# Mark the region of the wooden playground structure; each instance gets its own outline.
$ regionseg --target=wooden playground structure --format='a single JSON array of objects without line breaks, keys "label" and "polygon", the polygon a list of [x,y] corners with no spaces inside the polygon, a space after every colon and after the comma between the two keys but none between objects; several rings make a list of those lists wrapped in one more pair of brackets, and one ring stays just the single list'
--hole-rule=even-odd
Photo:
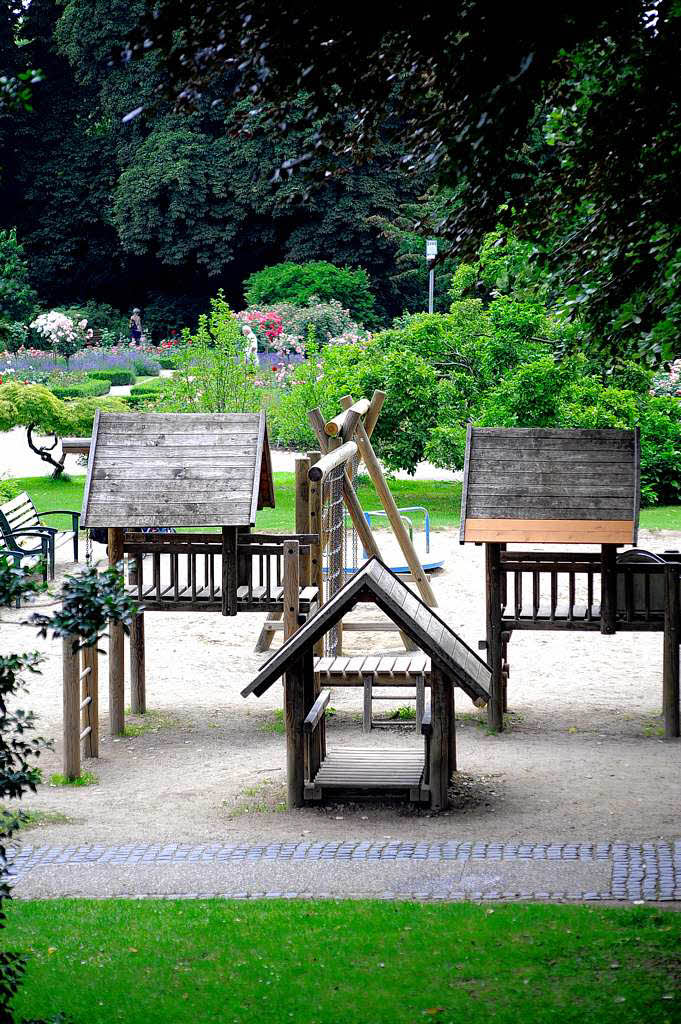
[{"label": "wooden playground structure", "polygon": [[[325,604],[321,607],[283,644],[241,694],[261,696],[283,675],[287,752],[288,807],[302,806],[306,801],[317,801],[327,794],[336,796],[405,795],[413,802],[428,803],[434,811],[448,807],[448,784],[456,766],[454,687],[459,686],[474,700],[487,701],[490,668],[423,602],[394,574],[374,556]],[[423,749],[345,748],[331,752],[326,745],[325,710],[331,696],[328,688],[321,693],[319,673],[315,671],[314,646],[359,602],[376,603],[430,660],[430,707],[423,713],[420,730],[425,739]]]},{"label": "wooden playground structure", "polygon": [[[107,528],[109,564],[118,564],[128,556],[128,590],[142,605],[130,628],[130,684],[132,713],[146,712],[144,612],[148,611],[206,611],[232,616],[240,612],[282,612],[287,634],[318,607],[318,590],[306,581],[321,562],[318,534],[272,535],[252,533],[257,509],[274,505],[274,491],[264,414],[97,414],[93,425],[81,521],[86,528]],[[98,757],[97,716],[97,659],[94,647],[82,650],[82,670],[70,637],[64,641],[64,773],[71,779],[80,773],[81,742],[87,756]],[[120,625],[109,626],[109,719],[112,736],[124,731],[124,628]],[[153,528],[219,526],[220,532],[153,533],[129,529],[136,522]],[[76,439],[82,451],[84,439]]]},{"label": "wooden playground structure", "polygon": [[[589,430],[469,428],[464,469],[460,541],[485,544],[486,558],[486,649],[491,676],[488,724],[496,730],[503,729],[503,714],[507,709],[508,645],[514,630],[592,630],[608,635],[621,631],[658,631],[664,633],[662,706],[666,739],[681,736],[679,709],[679,658],[681,638],[681,555],[676,551],[657,555],[635,549],[617,554],[618,547],[637,544],[639,509],[639,430]],[[508,550],[508,544],[598,544],[601,551]]]}]

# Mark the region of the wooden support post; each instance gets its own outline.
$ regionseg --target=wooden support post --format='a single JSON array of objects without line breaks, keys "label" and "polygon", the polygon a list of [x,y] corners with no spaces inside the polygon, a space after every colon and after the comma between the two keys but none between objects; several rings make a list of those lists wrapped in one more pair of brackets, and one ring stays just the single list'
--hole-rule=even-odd
[{"label": "wooden support post", "polygon": [[[314,672],[314,653],[308,649],[303,656],[303,681],[304,697],[302,714],[304,719],[313,707],[321,689]],[[323,717],[313,735],[309,746],[310,762],[306,765],[307,777],[311,782],[315,777],[320,767],[323,755],[322,749],[325,732],[325,721]]]},{"label": "wooden support post", "polygon": [[417,735],[420,735],[422,722],[425,709],[425,677],[421,672],[414,677],[416,693],[416,727]]},{"label": "wooden support post", "polygon": [[448,705],[449,727],[449,749],[448,780],[451,781],[452,774],[457,771],[456,729],[455,712],[455,683],[453,679],[449,679],[447,684],[448,686],[448,696],[447,701]]},{"label": "wooden support post", "polygon": [[[308,476],[311,461],[306,457],[300,456],[295,459],[295,485],[296,489],[295,508],[295,531],[300,534],[307,534],[311,532],[310,525],[309,483]],[[310,553],[300,554],[300,582],[302,587],[310,586]]]},{"label": "wooden support post", "polygon": [[[383,474],[381,467],[363,425],[358,423],[355,432],[355,438],[362,458],[386,513],[417,587],[425,603],[432,607],[437,607],[437,601],[427,576],[422,566]],[[354,404],[351,396],[344,396],[341,401],[346,410]]]},{"label": "wooden support post", "polygon": [[487,707],[488,726],[495,731],[503,731],[503,694],[502,663],[501,590],[500,547],[498,543],[487,543],[485,547],[486,559],[486,580],[485,584],[486,604],[486,644],[487,661],[491,670],[490,697]]},{"label": "wooden support post", "polygon": [[612,544],[602,544],[601,549],[601,626],[600,630],[602,634],[611,635],[616,632],[617,598],[617,571],[616,564],[617,546]]},{"label": "wooden support post", "polygon": [[431,809],[439,811],[448,807],[449,758],[450,754],[449,725],[450,720],[449,709],[450,703],[447,696],[447,690],[451,691],[451,685],[434,661],[431,666],[431,715],[432,733],[430,745],[430,771]]},{"label": "wooden support post", "polygon": [[237,612],[237,527],[232,526],[228,527],[222,526],[222,614],[226,616],[235,616]]},{"label": "wooden support post", "polygon": [[[310,584],[318,589],[320,608],[324,601],[323,576],[322,506],[322,482],[309,482],[309,515],[310,533],[317,535],[318,541],[310,546]],[[323,639],[319,639],[314,647],[314,653],[318,656],[323,656]]]},{"label": "wooden support post", "polygon": [[681,640],[681,609],[680,584],[680,567],[675,564],[665,565],[665,601],[663,667],[663,708],[665,739],[671,739],[679,737],[681,733],[679,649]]},{"label": "wooden support post", "polygon": [[291,665],[285,676],[284,685],[284,695],[287,751],[287,801],[289,809],[302,806],[304,801],[305,758],[303,726],[305,718],[305,661],[301,659]]},{"label": "wooden support post", "polygon": [[85,737],[83,743],[83,753],[84,757],[99,758],[99,719],[98,696],[98,655],[96,643],[89,647],[82,648],[81,659],[83,678],[82,682],[81,721],[81,728],[84,732],[89,727],[90,731]]},{"label": "wooden support post", "polygon": [[363,696],[363,733],[369,733],[372,731],[372,690],[374,678],[372,673],[362,674]]},{"label": "wooden support post", "polygon": [[80,671],[78,645],[78,636],[65,636],[63,640],[63,772],[67,779],[73,780],[79,777],[81,768],[80,719]]},{"label": "wooden support post", "polygon": [[[109,664],[109,712],[110,732],[112,736],[122,735],[124,729],[125,704],[124,693],[125,667],[124,662],[125,653],[124,648],[124,630],[121,624],[110,623],[109,632],[108,658]],[[108,544],[109,564],[115,565],[123,560],[123,548],[124,532],[122,528],[108,529]]]},{"label": "wooden support post", "polygon": [[283,595],[284,611],[284,643],[298,628],[300,588],[299,583],[299,542],[295,540],[287,540],[284,545],[283,572],[284,591]]},{"label": "wooden support post", "polygon": [[140,612],[133,618],[130,628],[130,673],[131,681],[130,686],[131,710],[133,714],[146,714],[145,659],[145,637],[144,612]]}]

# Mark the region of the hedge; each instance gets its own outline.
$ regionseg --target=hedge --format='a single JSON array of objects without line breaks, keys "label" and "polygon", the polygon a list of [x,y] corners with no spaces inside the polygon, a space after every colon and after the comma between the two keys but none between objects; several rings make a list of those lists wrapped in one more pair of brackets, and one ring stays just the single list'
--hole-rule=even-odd
[{"label": "hedge", "polygon": [[136,381],[136,376],[133,370],[127,369],[106,369],[104,370],[98,370],[88,371],[88,378],[92,379],[108,381],[111,386],[119,386],[134,385]]},{"label": "hedge", "polygon": [[60,399],[69,399],[99,397],[108,394],[111,386],[108,380],[91,379],[78,383],[64,385],[54,384],[47,382],[46,386],[50,392]]}]

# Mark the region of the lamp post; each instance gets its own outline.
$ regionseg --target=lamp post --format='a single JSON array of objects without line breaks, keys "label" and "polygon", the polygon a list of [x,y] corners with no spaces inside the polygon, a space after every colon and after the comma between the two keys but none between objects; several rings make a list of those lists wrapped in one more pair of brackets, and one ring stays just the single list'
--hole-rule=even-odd
[{"label": "lamp post", "polygon": [[436,239],[428,239],[426,242],[426,259],[429,266],[428,301],[428,312],[433,314],[434,302],[434,279],[435,275],[434,264],[438,249],[438,244]]}]

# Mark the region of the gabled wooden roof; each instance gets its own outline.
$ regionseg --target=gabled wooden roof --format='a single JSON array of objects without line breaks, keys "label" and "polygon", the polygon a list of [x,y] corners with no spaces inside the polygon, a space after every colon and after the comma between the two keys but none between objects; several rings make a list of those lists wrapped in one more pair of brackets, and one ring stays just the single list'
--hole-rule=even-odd
[{"label": "gabled wooden roof", "polygon": [[325,604],[293,634],[271,658],[252,682],[241,693],[245,697],[253,693],[260,697],[285,671],[290,664],[298,660],[304,651],[308,650],[360,601],[370,600],[376,603],[402,631],[409,635],[424,652],[474,700],[479,699],[488,700],[490,675],[489,667],[417,596],[377,558],[373,557]]},{"label": "gabled wooden roof", "polygon": [[535,542],[636,544],[639,509],[639,430],[526,429],[477,428],[469,427],[464,468],[460,542]]},{"label": "gabled wooden roof", "polygon": [[264,413],[228,414],[135,414],[105,413],[97,411],[93,428],[81,522],[85,527],[204,526],[254,526],[256,511],[265,506],[274,507],[274,489]]}]

